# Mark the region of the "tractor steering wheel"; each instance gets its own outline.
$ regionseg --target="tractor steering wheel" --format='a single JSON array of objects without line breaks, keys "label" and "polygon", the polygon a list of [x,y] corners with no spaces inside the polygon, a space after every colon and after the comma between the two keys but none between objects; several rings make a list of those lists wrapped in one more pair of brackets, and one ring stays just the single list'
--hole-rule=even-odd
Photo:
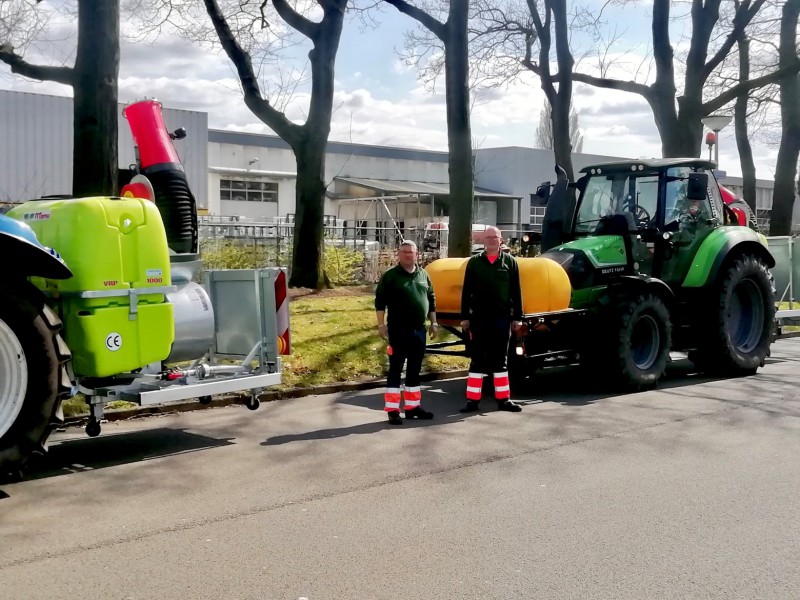
[{"label": "tractor steering wheel", "polygon": [[646,209],[640,205],[636,203],[634,211],[634,218],[636,221],[638,227],[644,229],[652,222],[652,218]]}]

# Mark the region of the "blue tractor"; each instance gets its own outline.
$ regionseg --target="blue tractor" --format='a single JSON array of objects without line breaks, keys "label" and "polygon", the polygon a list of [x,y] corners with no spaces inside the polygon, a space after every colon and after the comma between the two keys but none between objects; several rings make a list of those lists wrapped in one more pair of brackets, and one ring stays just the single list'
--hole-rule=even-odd
[{"label": "blue tractor", "polygon": [[53,427],[64,421],[60,402],[71,393],[71,383],[67,371],[70,352],[60,333],[62,326],[60,319],[46,303],[44,295],[28,281],[33,276],[51,279],[67,279],[73,274],[57,252],[40,244],[31,228],[25,223],[0,215],[0,251],[4,264],[4,280],[0,288],[0,464],[7,475],[21,469],[26,459],[44,450],[44,446]]}]

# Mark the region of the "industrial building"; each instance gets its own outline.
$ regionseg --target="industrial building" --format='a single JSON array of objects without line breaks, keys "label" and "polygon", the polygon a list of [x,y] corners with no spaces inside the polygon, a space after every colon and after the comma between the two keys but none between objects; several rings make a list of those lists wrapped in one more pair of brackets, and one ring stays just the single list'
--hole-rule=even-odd
[{"label": "industrial building", "polygon": [[[207,221],[291,225],[295,210],[296,162],[290,147],[277,136],[208,129],[208,114],[164,107],[164,118],[169,130],[185,127],[188,137],[175,143],[202,214]],[[379,238],[394,229],[419,231],[427,223],[444,218],[449,191],[447,153],[441,152],[330,141],[327,148],[325,180],[328,184],[325,206],[326,224],[339,226],[347,236]],[[0,90],[0,192],[0,203],[14,203],[45,195],[70,193],[71,187],[72,131],[72,100],[68,98]],[[555,180],[552,151],[522,147],[476,148],[475,153],[475,221],[513,231],[538,230],[545,210],[534,193],[542,182]],[[128,169],[135,159],[133,142],[124,117],[119,118],[119,169]],[[772,200],[772,182],[759,179],[757,193],[759,217],[768,218]],[[620,158],[576,153],[573,159],[576,172],[589,164]],[[741,191],[741,178],[722,178],[722,182],[736,192]],[[800,203],[796,204],[795,223],[800,222]]]}]

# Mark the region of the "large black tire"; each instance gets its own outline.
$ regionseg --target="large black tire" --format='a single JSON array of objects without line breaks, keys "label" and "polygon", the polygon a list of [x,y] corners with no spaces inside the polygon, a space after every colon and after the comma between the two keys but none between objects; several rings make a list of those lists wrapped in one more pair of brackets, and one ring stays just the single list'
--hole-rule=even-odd
[{"label": "large black tire", "polygon": [[709,325],[702,328],[697,349],[690,353],[690,358],[700,370],[716,375],[729,376],[752,375],[762,365],[769,354],[775,319],[775,305],[773,288],[768,267],[761,258],[751,255],[743,255],[730,262],[721,272],[710,292],[712,296],[711,314],[703,321]]},{"label": "large black tire", "polygon": [[[0,480],[19,477],[30,458],[46,451],[47,440],[54,427],[63,422],[61,400],[69,394],[71,383],[65,367],[71,355],[59,333],[62,325],[58,317],[45,303],[40,293],[26,282],[0,290],[0,350],[5,352],[5,367],[12,373],[2,373],[7,382],[11,382],[16,370],[17,384],[7,383],[5,389],[0,382],[0,393],[25,395],[22,405],[11,411],[11,397],[0,398],[0,409],[5,406],[5,421],[0,423]],[[22,376],[27,369],[27,377]]]},{"label": "large black tire", "polygon": [[671,345],[672,326],[668,309],[660,297],[647,291],[621,298],[613,304],[613,314],[607,315],[598,330],[599,339],[595,339],[591,349],[583,357],[593,362],[592,371],[605,379],[613,386],[629,391],[638,391],[654,387],[665,372]]}]

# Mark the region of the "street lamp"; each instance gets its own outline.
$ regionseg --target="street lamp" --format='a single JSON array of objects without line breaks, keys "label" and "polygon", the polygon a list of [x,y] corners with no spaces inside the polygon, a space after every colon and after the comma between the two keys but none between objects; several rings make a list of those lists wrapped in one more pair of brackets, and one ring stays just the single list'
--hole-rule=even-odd
[{"label": "street lamp", "polygon": [[701,119],[702,123],[708,128],[714,132],[715,152],[715,161],[717,169],[719,169],[719,131],[728,125],[731,121],[733,117],[726,115],[709,115]]}]

